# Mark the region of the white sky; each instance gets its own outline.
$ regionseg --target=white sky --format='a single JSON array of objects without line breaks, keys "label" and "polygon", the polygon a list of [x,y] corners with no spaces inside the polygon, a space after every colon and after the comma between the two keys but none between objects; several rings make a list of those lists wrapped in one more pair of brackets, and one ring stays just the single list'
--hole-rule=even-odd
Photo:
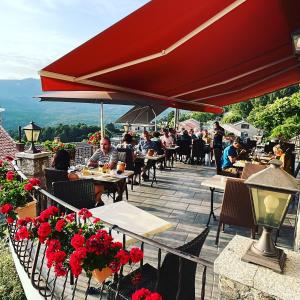
[{"label": "white sky", "polygon": [[113,24],[141,6],[148,2],[148,0],[0,0],[0,79],[11,79],[38,78],[38,71]]}]

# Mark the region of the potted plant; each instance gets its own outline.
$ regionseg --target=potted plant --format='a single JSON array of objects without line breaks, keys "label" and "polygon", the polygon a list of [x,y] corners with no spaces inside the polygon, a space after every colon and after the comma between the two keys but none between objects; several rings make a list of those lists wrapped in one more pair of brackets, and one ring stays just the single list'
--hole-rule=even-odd
[{"label": "potted plant", "polygon": [[56,152],[59,150],[65,150],[70,153],[70,157],[73,161],[75,159],[76,147],[76,145],[71,143],[65,143],[55,140],[57,141],[50,141],[48,140],[43,143],[44,148],[47,150],[55,153]]},{"label": "potted plant", "polygon": [[7,172],[10,168],[10,166],[9,161],[5,160],[0,160],[0,180],[4,180],[6,178],[6,174]]},{"label": "potted plant", "polygon": [[45,210],[37,217],[33,219],[22,219],[18,221],[15,237],[16,240],[33,239],[37,239],[46,245],[46,256],[48,268],[54,267],[54,271],[57,276],[65,276],[70,268],[75,277],[78,277],[84,269],[88,277],[101,275],[98,281],[103,282],[105,278],[118,271],[122,265],[138,262],[143,258],[143,252],[138,248],[133,248],[128,252],[122,249],[122,243],[115,242],[109,233],[103,229],[103,225],[98,218],[92,220],[92,214],[85,208],[80,210],[78,214],[82,221],[78,222],[75,221],[75,214],[61,215],[57,207],[51,206]]},{"label": "potted plant", "polygon": [[[26,217],[36,217],[36,201],[30,193],[34,186],[40,185],[40,180],[36,178],[32,178],[28,180],[22,182],[17,180],[17,176],[14,171],[7,171],[6,175],[6,179],[0,182],[0,212],[2,212],[8,216],[6,217],[15,218],[16,214],[21,218]],[[8,207],[10,208],[8,211]]]},{"label": "potted plant", "polygon": [[91,145],[93,148],[93,152],[94,152],[98,149],[100,145],[101,135],[101,131],[96,131],[98,132],[88,134],[88,139],[87,143]]}]

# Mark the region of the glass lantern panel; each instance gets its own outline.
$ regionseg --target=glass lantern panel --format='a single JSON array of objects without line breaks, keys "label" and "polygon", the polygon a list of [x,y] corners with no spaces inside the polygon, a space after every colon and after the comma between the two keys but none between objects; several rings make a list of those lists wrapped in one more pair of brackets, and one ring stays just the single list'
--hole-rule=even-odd
[{"label": "glass lantern panel", "polygon": [[27,141],[32,142],[36,142],[38,140],[40,132],[40,130],[24,130],[27,140]]},{"label": "glass lantern panel", "polygon": [[256,221],[258,225],[262,225],[275,228],[279,228],[279,227],[284,216],[289,203],[290,202],[291,194],[260,189],[255,188],[251,188],[254,209]]}]

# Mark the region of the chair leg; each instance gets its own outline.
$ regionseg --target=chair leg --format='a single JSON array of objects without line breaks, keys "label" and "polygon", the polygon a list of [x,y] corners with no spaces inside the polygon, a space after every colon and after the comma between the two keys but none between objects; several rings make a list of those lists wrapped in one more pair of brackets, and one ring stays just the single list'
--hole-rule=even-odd
[{"label": "chair leg", "polygon": [[217,232],[215,243],[215,245],[219,245],[219,241],[220,231],[222,223],[223,222],[219,221]]},{"label": "chair leg", "polygon": [[251,238],[254,239],[255,239],[256,231],[256,227],[257,226],[251,228]]},{"label": "chair leg", "polygon": [[225,223],[222,223],[222,232],[226,231],[225,230]]},{"label": "chair leg", "polygon": [[126,183],[125,186],[126,199],[128,202],[128,188]]}]

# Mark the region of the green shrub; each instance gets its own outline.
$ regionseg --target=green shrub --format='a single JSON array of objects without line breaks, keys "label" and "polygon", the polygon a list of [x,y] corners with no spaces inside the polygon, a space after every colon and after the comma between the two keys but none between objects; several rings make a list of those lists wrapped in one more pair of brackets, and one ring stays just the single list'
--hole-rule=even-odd
[{"label": "green shrub", "polygon": [[6,244],[3,240],[0,240],[0,300],[27,300],[23,290],[22,286],[17,273],[15,267],[12,257]]}]

